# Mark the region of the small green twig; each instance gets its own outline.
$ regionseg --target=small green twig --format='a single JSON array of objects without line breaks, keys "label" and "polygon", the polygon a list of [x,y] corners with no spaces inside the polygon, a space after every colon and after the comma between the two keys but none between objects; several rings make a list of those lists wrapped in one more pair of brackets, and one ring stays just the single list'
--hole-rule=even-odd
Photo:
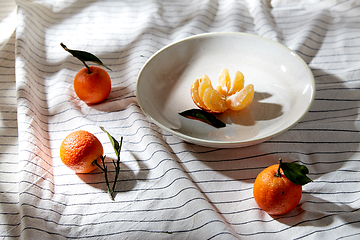
[{"label": "small green twig", "polygon": [[120,142],[118,147],[119,151],[114,150],[119,154],[115,154],[117,155],[117,162],[113,161],[113,162],[115,169],[115,179],[113,184],[112,191],[115,191],[115,186],[119,175],[120,169],[120,150],[122,145],[123,139],[123,137],[121,137]]},{"label": "small green twig", "polygon": [[92,161],[98,168],[104,172],[107,188],[107,190],[112,201],[114,199],[113,195],[115,191],[115,187],[119,176],[120,170],[120,155],[123,139],[123,137],[121,137],[120,143],[113,137],[102,127],[99,127],[107,134],[114,149],[115,153],[117,157],[117,161],[112,160],[113,164],[115,168],[115,176],[112,188],[110,188],[108,178],[108,171],[104,161],[105,157],[101,156],[102,164],[103,166],[97,163],[97,160]]},{"label": "small green twig", "polygon": [[107,191],[109,195],[111,200],[114,200],[113,195],[113,191],[111,190],[110,189],[108,178],[108,172],[107,168],[105,164],[105,156],[99,156],[101,157],[101,161],[103,166],[99,165],[96,158],[92,163],[96,165],[98,168],[104,172],[105,178],[107,189]]}]

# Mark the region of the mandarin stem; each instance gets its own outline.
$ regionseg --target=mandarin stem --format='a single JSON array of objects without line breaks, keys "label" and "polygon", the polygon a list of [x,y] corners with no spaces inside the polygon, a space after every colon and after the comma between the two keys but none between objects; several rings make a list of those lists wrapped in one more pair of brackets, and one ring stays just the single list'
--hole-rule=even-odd
[{"label": "mandarin stem", "polygon": [[112,195],[112,191],[110,190],[109,181],[108,183],[107,169],[106,170],[104,173],[106,181],[107,191],[111,200],[114,201],[114,199]]},{"label": "mandarin stem", "polygon": [[104,162],[105,157],[103,156],[101,156],[101,160],[102,160],[103,167],[100,166],[97,162],[97,160],[94,160],[93,163],[94,164],[101,170],[104,172],[107,189],[107,191],[109,195],[111,200],[114,201],[114,199],[112,195],[113,191],[110,190],[110,189],[107,173],[108,173],[107,168],[105,164],[105,160]]},{"label": "mandarin stem", "polygon": [[91,74],[92,73],[89,66],[84,62],[86,61],[82,61],[83,65],[84,64],[88,71],[88,74]]},{"label": "mandarin stem", "polygon": [[115,200],[114,199],[112,195],[112,191],[110,189],[108,178],[107,172],[108,174],[107,168],[105,164],[105,160],[104,162],[105,157],[101,156],[103,166],[105,178],[106,181],[107,191],[109,195],[111,200]]},{"label": "mandarin stem", "polygon": [[115,190],[115,188],[119,172],[118,165],[119,167],[118,161],[119,163],[119,159],[116,164],[114,160],[113,163],[113,164],[115,168],[115,176],[112,188],[113,193]]},{"label": "mandarin stem", "polygon": [[96,159],[91,163],[94,164],[98,167],[98,168],[104,172],[105,170],[97,163],[97,159]]},{"label": "mandarin stem", "polygon": [[[115,167],[116,173],[115,172],[115,177],[112,190],[114,193],[115,189],[115,186],[119,175],[120,169],[120,150],[119,152],[119,153],[117,157],[117,161],[115,166],[115,162],[113,161]],[[123,140],[123,137],[121,137],[119,147],[119,149],[121,149],[122,144]]]}]

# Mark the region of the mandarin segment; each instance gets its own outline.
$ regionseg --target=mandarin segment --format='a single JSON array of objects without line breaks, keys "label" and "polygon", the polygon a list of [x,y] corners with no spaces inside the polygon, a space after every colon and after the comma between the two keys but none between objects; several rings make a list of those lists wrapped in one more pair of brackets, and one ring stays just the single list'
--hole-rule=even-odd
[{"label": "mandarin segment", "polygon": [[246,87],[232,95],[228,97],[227,96],[226,103],[229,109],[236,111],[242,110],[243,109],[249,105],[252,101],[254,97],[254,86],[251,84],[250,84],[246,86]]},{"label": "mandarin segment", "polygon": [[237,71],[235,75],[235,77],[231,87],[229,91],[228,90],[228,95],[232,95],[239,91],[241,91],[244,87],[244,78],[243,74],[239,71]]},{"label": "mandarin segment", "polygon": [[212,88],[208,88],[207,90],[206,88],[204,95],[203,94],[203,99],[204,103],[208,110],[215,113],[219,113],[223,112],[228,109],[227,108],[226,102],[216,90]]},{"label": "mandarin segment", "polygon": [[231,80],[230,78],[228,69],[224,68],[226,69],[223,69],[218,80],[217,87],[216,85],[216,90],[219,92],[222,97],[226,97],[228,94],[228,92],[231,88]]},{"label": "mandarin segment", "polygon": [[206,108],[206,107],[202,99],[200,98],[199,93],[199,85],[200,79],[196,79],[191,88],[191,95],[194,102],[198,107],[205,110]]},{"label": "mandarin segment", "polygon": [[199,91],[199,96],[202,100],[206,89],[210,89],[210,88],[212,89],[213,88],[211,84],[211,82],[208,76],[207,75],[203,75],[199,80],[199,88],[198,93]]}]

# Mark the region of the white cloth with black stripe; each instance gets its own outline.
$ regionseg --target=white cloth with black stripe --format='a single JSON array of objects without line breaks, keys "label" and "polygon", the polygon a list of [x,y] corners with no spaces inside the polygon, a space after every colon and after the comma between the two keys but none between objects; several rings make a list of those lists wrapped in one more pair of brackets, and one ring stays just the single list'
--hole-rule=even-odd
[{"label": "white cloth with black stripe", "polygon": [[[2,147],[5,151],[1,155],[1,191],[0,236],[6,239],[253,239],[356,239],[360,237],[360,176],[359,124],[360,84],[360,3],[355,0],[304,0],[244,1],[234,0],[194,1],[128,0],[80,1],[73,0],[43,1],[17,0],[16,32],[1,44],[1,91]],[[246,32],[274,40],[297,52],[311,68],[316,82],[316,99],[310,111],[302,121],[285,133],[259,145],[236,149],[212,149],[186,143],[155,126],[139,108],[135,94],[135,83],[141,67],[157,50],[175,41],[189,36],[207,32]],[[116,138],[124,137],[121,159],[121,171],[114,202],[107,196],[103,173],[98,171],[88,174],[76,174],[62,164],[59,155],[60,142],[72,131],[82,129],[94,133],[103,144],[108,163],[115,157],[111,144],[99,126],[103,126]],[[279,157],[306,165],[314,182],[304,186],[300,204],[294,211],[282,216],[272,217],[260,210],[253,199],[252,188],[254,180],[261,170],[277,162]],[[95,106],[88,106],[76,97],[72,84],[74,76],[83,64],[61,48],[60,41],[72,49],[80,49],[93,53],[111,68],[112,90],[108,100]],[[18,145],[6,142],[9,136],[18,140]],[[0,27],[10,23],[3,17]]]}]

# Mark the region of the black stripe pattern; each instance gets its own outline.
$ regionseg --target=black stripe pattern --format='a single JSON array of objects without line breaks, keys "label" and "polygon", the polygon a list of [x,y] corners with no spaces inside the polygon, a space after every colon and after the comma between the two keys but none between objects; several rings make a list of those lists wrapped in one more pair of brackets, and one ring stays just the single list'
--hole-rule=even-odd
[{"label": "black stripe pattern", "polygon": [[[359,239],[360,215],[360,133],[359,115],[360,103],[360,3],[355,0],[327,1],[323,0],[279,1],[207,0],[203,1],[117,0],[77,0],[39,1],[17,0],[16,31],[11,32],[0,48],[0,104],[1,108],[0,179],[0,237],[7,239],[269,239]],[[189,144],[157,127],[141,110],[135,95],[136,80],[141,67],[159,49],[182,38],[208,32],[246,32],[268,38],[283,44],[295,51],[310,66],[316,82],[316,98],[308,114],[292,129],[259,145],[236,149],[214,149]],[[89,174],[75,174],[61,163],[59,149],[62,140],[71,132],[80,129],[88,130],[97,136],[103,144],[107,163],[116,157],[105,133],[100,130],[100,125],[117,138],[124,136],[120,177],[116,188],[115,201],[111,201],[107,194],[103,173],[97,170]],[[252,187],[257,174],[266,167],[276,163],[279,157],[306,165],[314,182],[304,186],[302,200],[294,211],[282,216],[271,217],[259,209],[253,198]],[[64,42],[69,48],[86,50],[96,55],[111,69],[112,90],[108,100],[94,107],[88,106],[77,98],[72,85],[73,77],[83,65],[60,47],[60,42]],[[5,1],[0,5],[1,27],[15,7],[13,1]],[[110,175],[114,175],[115,169],[109,163]]]}]

